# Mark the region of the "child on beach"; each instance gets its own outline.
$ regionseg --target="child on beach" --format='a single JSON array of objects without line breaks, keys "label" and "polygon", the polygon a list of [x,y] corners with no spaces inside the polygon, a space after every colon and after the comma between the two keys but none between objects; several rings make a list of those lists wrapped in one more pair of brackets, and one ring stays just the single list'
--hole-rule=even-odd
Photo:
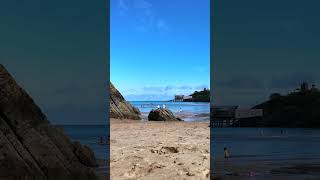
[{"label": "child on beach", "polygon": [[230,154],[226,147],[224,147],[224,158],[227,159],[230,157]]},{"label": "child on beach", "polygon": [[228,159],[230,158],[230,154],[227,148],[225,146],[224,149],[224,158],[225,160],[223,164],[224,174],[227,175],[232,175],[232,172],[230,172],[230,168],[229,164],[230,166]]}]

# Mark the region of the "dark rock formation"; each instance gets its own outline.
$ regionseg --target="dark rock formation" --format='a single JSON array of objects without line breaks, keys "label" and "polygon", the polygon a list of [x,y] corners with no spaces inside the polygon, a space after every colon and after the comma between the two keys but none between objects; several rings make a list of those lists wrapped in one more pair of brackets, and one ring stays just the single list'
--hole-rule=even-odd
[{"label": "dark rock formation", "polygon": [[301,91],[299,92],[294,92],[284,96],[279,95],[273,96],[269,100],[254,107],[253,108],[259,109],[263,109],[264,115],[262,121],[257,124],[253,123],[247,126],[277,127],[320,127],[320,92],[316,91]]},{"label": "dark rock formation", "polygon": [[76,141],[75,143],[74,141],[74,153],[79,157],[79,161],[83,164],[85,164],[91,167],[95,167],[97,166],[97,162],[95,158],[93,157],[95,157],[93,152],[89,147],[85,145],[81,145],[80,142]]},{"label": "dark rock formation", "polygon": [[168,109],[164,108],[159,108],[161,109],[151,110],[151,111],[148,116],[148,120],[151,121],[183,121],[179,118],[175,117],[173,113]]},{"label": "dark rock formation", "polygon": [[122,119],[129,119],[140,120],[140,113],[139,109],[138,109],[127,102],[117,89],[114,87],[112,83],[110,83],[110,116],[111,118]]},{"label": "dark rock formation", "polygon": [[39,108],[24,90],[20,88],[4,67],[0,64],[0,179],[45,179],[95,180],[97,177],[92,167],[97,165],[93,152],[88,148],[79,144],[75,144],[64,134],[62,130],[57,127],[51,125]]}]

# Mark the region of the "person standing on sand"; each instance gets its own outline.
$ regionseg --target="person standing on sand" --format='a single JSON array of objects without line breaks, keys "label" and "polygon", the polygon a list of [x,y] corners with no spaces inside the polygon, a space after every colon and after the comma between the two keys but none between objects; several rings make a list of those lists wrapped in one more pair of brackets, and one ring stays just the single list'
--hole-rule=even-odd
[{"label": "person standing on sand", "polygon": [[160,105],[157,105],[157,108],[160,109]]},{"label": "person standing on sand", "polygon": [[226,147],[224,147],[224,159],[225,159],[223,164],[224,174],[227,175],[232,175],[232,172],[228,171],[230,170],[230,166],[228,165],[230,165],[228,159],[230,158],[230,154]]},{"label": "person standing on sand", "polygon": [[227,159],[230,157],[230,154],[226,147],[224,147],[224,158]]},{"label": "person standing on sand", "polygon": [[163,109],[167,108],[166,107],[165,103],[164,105],[163,103]]}]

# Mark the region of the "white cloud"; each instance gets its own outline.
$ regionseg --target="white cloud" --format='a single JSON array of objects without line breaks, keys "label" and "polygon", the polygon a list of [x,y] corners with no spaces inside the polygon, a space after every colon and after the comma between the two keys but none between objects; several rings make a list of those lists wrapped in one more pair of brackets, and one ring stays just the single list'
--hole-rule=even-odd
[{"label": "white cloud", "polygon": [[133,18],[134,20],[134,29],[139,32],[155,31],[167,31],[169,28],[167,21],[160,17],[157,13],[153,5],[150,1],[146,0],[118,0],[118,6],[121,14],[127,13],[129,17],[129,10],[130,12],[130,17],[128,18]]}]

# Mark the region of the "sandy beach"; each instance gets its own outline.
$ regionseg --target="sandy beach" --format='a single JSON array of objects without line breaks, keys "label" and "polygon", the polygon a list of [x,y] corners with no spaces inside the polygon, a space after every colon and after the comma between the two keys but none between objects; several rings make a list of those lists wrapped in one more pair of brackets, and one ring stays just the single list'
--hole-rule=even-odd
[{"label": "sandy beach", "polygon": [[110,168],[111,179],[186,179],[209,179],[210,149],[210,130],[208,126],[209,122],[146,122],[134,120],[121,120],[111,119],[111,127],[110,147],[111,151]]}]

